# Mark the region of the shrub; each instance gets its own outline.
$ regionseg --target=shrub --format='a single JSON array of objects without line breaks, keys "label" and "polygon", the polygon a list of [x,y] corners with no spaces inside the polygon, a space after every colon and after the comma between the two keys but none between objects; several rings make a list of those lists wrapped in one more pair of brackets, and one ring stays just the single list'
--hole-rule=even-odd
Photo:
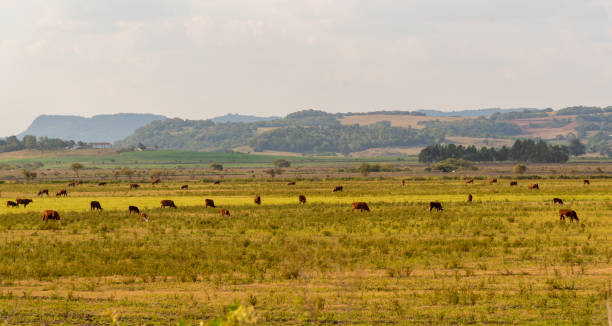
[{"label": "shrub", "polygon": [[515,173],[520,174],[524,174],[528,169],[526,165],[522,164],[518,164],[514,166],[513,171]]}]

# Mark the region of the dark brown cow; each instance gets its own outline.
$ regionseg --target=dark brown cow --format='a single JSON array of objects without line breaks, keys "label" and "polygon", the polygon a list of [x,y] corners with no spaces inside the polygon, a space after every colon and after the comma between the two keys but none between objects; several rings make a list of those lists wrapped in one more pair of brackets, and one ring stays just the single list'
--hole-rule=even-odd
[{"label": "dark brown cow", "polygon": [[154,185],[160,183],[160,179],[158,178],[156,178],[152,180],[152,184]]},{"label": "dark brown cow", "polygon": [[43,190],[39,190],[38,195],[38,196],[42,196],[43,194],[47,194],[45,195],[49,196],[49,192],[48,189],[41,189]]},{"label": "dark brown cow", "polygon": [[474,182],[474,180],[472,179],[468,179],[466,182],[466,184],[473,184]]},{"label": "dark brown cow", "polygon": [[128,209],[130,214],[134,213],[139,214],[140,212],[139,208],[135,206],[131,206],[131,204]]},{"label": "dark brown cow", "polygon": [[518,181],[511,181],[510,184],[510,186],[518,186]]},{"label": "dark brown cow", "polygon": [[130,189],[136,189],[140,187],[140,186],[141,185],[137,184],[132,183],[131,185],[130,183]]},{"label": "dark brown cow", "polygon": [[370,210],[367,204],[368,203],[362,202],[353,202],[351,205],[353,212],[355,209],[359,209],[362,213],[363,211],[367,211],[369,212]]},{"label": "dark brown cow", "polygon": [[226,209],[221,209],[221,216],[225,216],[230,217],[230,211]]},{"label": "dark brown cow", "polygon": [[498,182],[497,178],[490,178],[489,181],[489,183],[497,183]]},{"label": "dark brown cow", "polygon": [[103,210],[99,201],[91,201],[90,204],[90,209],[91,211],[96,210],[100,211]]},{"label": "dark brown cow", "polygon": [[296,182],[295,181],[291,181],[290,183],[289,181],[287,185],[296,185]]},{"label": "dark brown cow", "polygon": [[45,210],[43,213],[43,221],[54,220],[60,221],[60,216],[58,212],[53,210]]},{"label": "dark brown cow", "polygon": [[187,190],[189,186],[187,185],[182,185],[180,189],[183,190]]},{"label": "dark brown cow", "polygon": [[98,186],[105,186],[108,184],[105,182],[102,182],[98,183]]},{"label": "dark brown cow", "polygon": [[261,197],[258,195],[257,194],[254,198],[254,203],[258,205],[261,205]]},{"label": "dark brown cow", "polygon": [[216,181],[212,184],[217,185],[221,183],[221,181]]},{"label": "dark brown cow", "polygon": [[467,200],[468,202],[472,202],[473,197],[472,194],[468,194],[468,199]]},{"label": "dark brown cow", "polygon": [[299,203],[304,204],[306,203],[306,199],[305,195],[299,195]]},{"label": "dark brown cow", "polygon": [[570,218],[570,222],[574,222],[574,218],[578,223],[579,221],[579,219],[575,211],[573,210],[565,209],[561,209],[560,211],[559,209],[560,220],[565,220],[566,217]]},{"label": "dark brown cow", "polygon": [[405,186],[406,185],[406,181],[404,178],[402,181],[402,186]]},{"label": "dark brown cow", "polygon": [[429,209],[430,213],[433,209],[435,209],[439,211],[443,211],[443,210],[442,206],[440,202],[430,202],[429,205]]},{"label": "dark brown cow", "polygon": [[553,198],[553,204],[559,204],[563,205],[564,203],[562,199],[558,198]]},{"label": "dark brown cow", "polygon": [[214,201],[215,200],[209,199],[205,199],[205,208],[212,207],[212,208],[216,208]]},{"label": "dark brown cow", "polygon": [[583,180],[583,184],[586,185],[590,185],[590,181],[588,179],[584,179],[586,180]]},{"label": "dark brown cow", "polygon": [[149,222],[149,219],[147,214],[143,212],[140,216],[142,218],[140,219],[146,222]]},{"label": "dark brown cow", "polygon": [[34,201],[31,199],[16,199],[16,203],[19,205],[23,205],[24,207],[24,209],[28,205]]},{"label": "dark brown cow", "polygon": [[71,182],[67,184],[67,187],[75,187],[76,185],[76,183],[75,182]]},{"label": "dark brown cow", "polygon": [[539,185],[537,184],[530,184],[528,187],[528,189],[534,189],[539,190]]},{"label": "dark brown cow", "polygon": [[333,190],[333,192],[342,192],[343,190],[343,186],[336,186]]},{"label": "dark brown cow", "polygon": [[65,189],[61,189],[63,190],[59,190],[57,193],[56,191],[56,197],[67,196],[67,191]]},{"label": "dark brown cow", "polygon": [[18,204],[16,202],[12,201],[7,201],[7,207],[18,207]]},{"label": "dark brown cow", "polygon": [[174,203],[173,200],[161,200],[161,208],[166,208],[164,207],[173,208],[177,208]]},{"label": "dark brown cow", "polygon": [[83,183],[83,181],[80,181],[76,182],[76,185],[82,185]]}]

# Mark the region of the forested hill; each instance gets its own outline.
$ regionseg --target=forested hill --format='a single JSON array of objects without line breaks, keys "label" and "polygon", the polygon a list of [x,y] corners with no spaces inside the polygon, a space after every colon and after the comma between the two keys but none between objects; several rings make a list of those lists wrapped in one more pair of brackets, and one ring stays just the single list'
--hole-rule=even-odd
[{"label": "forested hill", "polygon": [[36,118],[29,127],[25,131],[18,135],[18,139],[26,135],[30,135],[39,137],[59,138],[65,140],[69,140],[73,139],[86,142],[113,142],[124,138],[130,135],[138,128],[148,124],[153,121],[167,119],[164,116],[151,114],[143,114],[121,113],[122,114],[104,115],[99,115],[89,118],[77,116],[59,115],[42,115]]}]

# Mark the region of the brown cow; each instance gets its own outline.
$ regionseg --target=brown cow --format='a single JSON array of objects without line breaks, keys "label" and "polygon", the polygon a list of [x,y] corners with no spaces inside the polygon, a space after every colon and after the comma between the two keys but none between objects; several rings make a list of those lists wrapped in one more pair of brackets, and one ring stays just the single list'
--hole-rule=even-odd
[{"label": "brown cow", "polygon": [[154,185],[160,183],[160,179],[158,178],[156,178],[152,180],[152,184]]},{"label": "brown cow", "polygon": [[258,205],[261,205],[261,197],[258,195],[257,194],[254,198],[254,203]]},{"label": "brown cow", "polygon": [[49,192],[48,189],[42,189],[41,191],[40,189],[37,196],[42,196],[43,194],[47,194],[45,195],[49,196]]},{"label": "brown cow", "polygon": [[56,191],[56,197],[67,196],[67,191],[65,189],[61,189],[63,190],[59,190],[57,193]]},{"label": "brown cow", "polygon": [[559,209],[560,220],[565,220],[566,216],[570,218],[570,222],[573,222],[574,218],[578,223],[579,221],[579,219],[575,211],[573,210],[565,209],[561,209],[560,211]]},{"label": "brown cow", "polygon": [[217,185],[221,183],[221,181],[216,181],[212,184]]},{"label": "brown cow", "polygon": [[556,203],[563,205],[564,203],[562,199],[558,198],[553,198],[553,204],[558,204]]},{"label": "brown cow", "polygon": [[60,216],[58,212],[53,210],[45,210],[43,214],[43,221],[54,220],[60,221]]},{"label": "brown cow", "polygon": [[138,207],[134,206],[132,206],[130,205],[128,209],[130,214],[134,213],[139,214],[140,212]]},{"label": "brown cow", "polygon": [[404,178],[402,181],[402,186],[405,186],[406,185],[406,181]]},{"label": "brown cow", "polygon": [[7,207],[18,207],[18,204],[16,202],[12,201],[7,201]]},{"label": "brown cow", "polygon": [[296,185],[296,182],[295,181],[291,181],[290,183],[289,181],[287,185]]},{"label": "brown cow", "polygon": [[588,179],[584,179],[586,180],[583,180],[583,184],[586,185],[590,185],[590,181]]},{"label": "brown cow", "polygon": [[209,199],[205,199],[205,208],[212,207],[212,208],[216,208],[214,201],[215,200]]},{"label": "brown cow", "polygon": [[130,189],[136,189],[140,187],[140,186],[141,185],[137,184],[132,183],[131,185],[130,183]]},{"label": "brown cow", "polygon": [[27,206],[34,201],[30,199],[18,199],[20,198],[16,199],[16,203],[19,205],[23,205],[25,209]]},{"label": "brown cow", "polygon": [[497,183],[498,182],[497,178],[490,178],[489,181],[489,183]]},{"label": "brown cow", "polygon": [[518,181],[511,181],[510,184],[510,186],[518,186]]},{"label": "brown cow", "polygon": [[539,185],[537,184],[530,184],[528,187],[528,189],[534,189],[539,190]]},{"label": "brown cow", "polygon": [[474,180],[472,179],[468,179],[466,182],[466,184],[473,184],[474,182]]},{"label": "brown cow", "polygon": [[90,209],[91,211],[96,210],[100,211],[103,210],[99,202],[100,201],[91,201],[90,204]]},{"label": "brown cow", "polygon": [[468,194],[468,199],[467,200],[468,202],[472,202],[473,197],[472,194]]},{"label": "brown cow", "polygon": [[439,211],[443,211],[443,210],[442,206],[440,202],[430,202],[429,205],[429,209],[430,213],[433,209],[435,209]]},{"label": "brown cow", "polygon": [[83,183],[83,181],[80,181],[76,182],[76,185],[82,185]]},{"label": "brown cow", "polygon": [[105,186],[108,184],[105,182],[102,182],[98,183],[98,186]]},{"label": "brown cow", "polygon": [[299,203],[304,204],[306,203],[306,199],[305,195],[299,195]]},{"label": "brown cow", "polygon": [[76,185],[76,183],[75,182],[71,182],[67,184],[67,187],[75,187]]},{"label": "brown cow", "polygon": [[369,212],[370,210],[367,204],[368,203],[362,202],[353,202],[351,205],[353,212],[355,209],[359,209],[362,213],[363,211],[367,211]]},{"label": "brown cow", "polygon": [[333,192],[342,192],[343,190],[343,186],[336,186],[333,190]]},{"label": "brown cow", "polygon": [[166,208],[164,207],[173,208],[177,208],[174,203],[173,200],[161,200],[161,208]]},{"label": "brown cow", "polygon": [[140,219],[146,222],[149,222],[149,219],[147,214],[143,212],[140,216],[142,218]]},{"label": "brown cow", "polygon": [[188,189],[188,185],[183,185],[179,188],[182,190],[187,190]]},{"label": "brown cow", "polygon": [[225,216],[230,217],[230,211],[226,209],[221,209],[221,216]]}]

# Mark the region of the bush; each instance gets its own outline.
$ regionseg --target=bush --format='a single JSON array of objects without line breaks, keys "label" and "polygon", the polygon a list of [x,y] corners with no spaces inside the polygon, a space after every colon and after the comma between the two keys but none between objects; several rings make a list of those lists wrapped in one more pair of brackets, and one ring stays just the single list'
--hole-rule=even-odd
[{"label": "bush", "polygon": [[212,169],[217,171],[221,171],[223,170],[223,166],[221,164],[217,163],[214,163],[210,165],[210,169],[211,167]]},{"label": "bush", "polygon": [[288,161],[284,159],[278,159],[274,161],[274,166],[278,168],[286,168],[290,167],[291,163]]},{"label": "bush", "polygon": [[452,172],[462,168],[474,170],[475,167],[472,162],[466,160],[450,158],[440,162],[431,166],[432,170],[436,170],[442,172]]},{"label": "bush", "polygon": [[513,171],[515,173],[520,174],[524,174],[528,169],[526,165],[522,164],[518,164],[514,166]]}]

